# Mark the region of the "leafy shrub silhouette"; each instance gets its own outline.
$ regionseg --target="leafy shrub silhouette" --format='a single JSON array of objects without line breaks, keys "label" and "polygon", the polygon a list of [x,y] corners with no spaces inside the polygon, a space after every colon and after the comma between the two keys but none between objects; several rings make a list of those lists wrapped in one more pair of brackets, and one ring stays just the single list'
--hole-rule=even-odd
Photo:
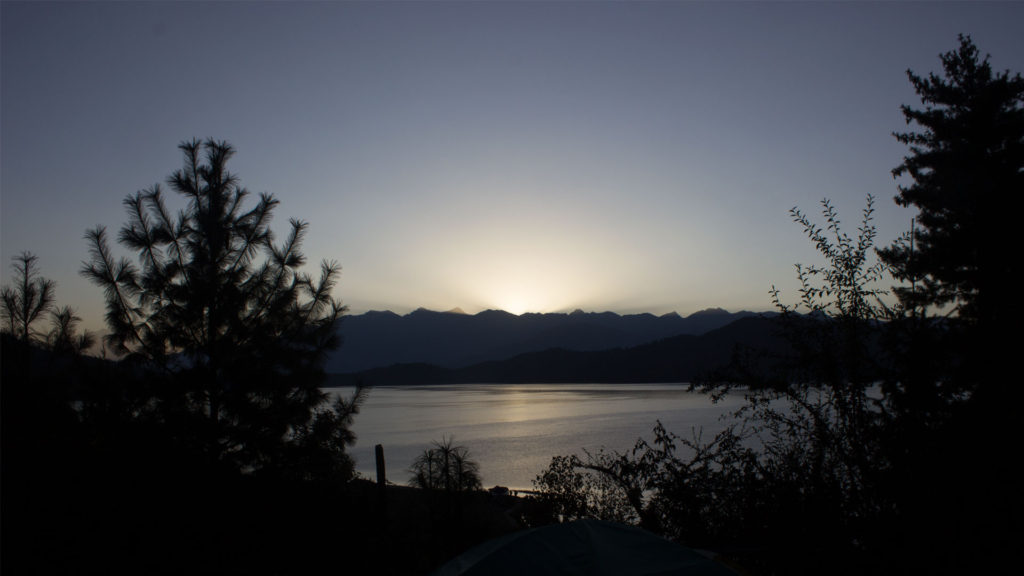
[{"label": "leafy shrub silhouette", "polygon": [[451,493],[478,491],[482,489],[478,463],[471,459],[467,448],[453,444],[453,438],[447,438],[433,442],[432,447],[424,450],[416,459],[411,466],[412,475],[410,485],[424,489],[445,491]]}]

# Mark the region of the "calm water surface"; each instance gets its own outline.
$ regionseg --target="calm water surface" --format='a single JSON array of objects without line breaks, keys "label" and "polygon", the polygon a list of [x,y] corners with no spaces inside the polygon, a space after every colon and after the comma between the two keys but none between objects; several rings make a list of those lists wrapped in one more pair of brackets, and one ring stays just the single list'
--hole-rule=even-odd
[{"label": "calm water surface", "polygon": [[[669,431],[688,438],[694,428],[703,428],[705,438],[724,427],[719,417],[739,405],[741,398],[728,398],[714,405],[704,394],[686,392],[686,384],[540,384],[520,385],[490,384],[468,385],[377,387],[370,390],[367,401],[353,426],[359,440],[351,452],[356,459],[358,472],[369,478],[375,478],[374,445],[383,444],[389,481],[406,484],[410,476],[408,469],[417,455],[441,437],[452,437],[458,445],[466,446],[479,464],[484,486],[500,485],[522,489],[532,489],[532,481],[550,462],[552,456],[604,449],[629,450],[640,436],[649,439],[659,418]],[[339,388],[333,392],[351,395],[351,389]]]}]

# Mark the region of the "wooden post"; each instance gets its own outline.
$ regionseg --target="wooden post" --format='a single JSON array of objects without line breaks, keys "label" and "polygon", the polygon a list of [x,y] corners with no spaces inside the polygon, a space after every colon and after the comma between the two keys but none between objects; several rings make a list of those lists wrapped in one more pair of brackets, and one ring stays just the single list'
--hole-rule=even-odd
[{"label": "wooden post", "polygon": [[386,485],[386,473],[383,445],[379,444],[375,446],[376,467],[377,483],[380,490],[383,491]]},{"label": "wooden post", "polygon": [[386,493],[386,473],[383,446],[379,444],[375,446],[376,469],[377,477],[377,503],[376,522],[378,530],[383,531],[387,531],[388,521],[388,509]]}]

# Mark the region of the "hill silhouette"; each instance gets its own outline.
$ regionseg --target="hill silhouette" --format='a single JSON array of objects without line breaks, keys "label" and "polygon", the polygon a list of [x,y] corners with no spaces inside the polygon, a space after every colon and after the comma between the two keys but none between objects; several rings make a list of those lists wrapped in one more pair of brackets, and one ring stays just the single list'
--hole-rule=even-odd
[{"label": "hill silhouette", "polygon": [[484,362],[506,359],[523,354],[557,348],[575,351],[593,351],[632,347],[677,335],[700,335],[755,313],[744,311],[731,313],[721,309],[708,309],[683,318],[675,313],[658,316],[651,314],[620,315],[612,312],[530,313],[519,315],[497,310],[486,310],[470,316],[457,308],[448,312],[437,312],[421,308],[403,316],[389,311],[373,311],[343,318],[338,329],[344,344],[326,362],[327,373],[351,373],[398,364],[429,364],[448,369],[464,368]]},{"label": "hill silhouette", "polygon": [[572,350],[560,347],[519,354],[506,359],[487,361],[459,368],[447,368],[428,363],[403,363],[332,377],[330,383],[336,385],[354,384],[357,380],[368,385],[449,384],[458,383],[568,383],[573,382],[614,383],[688,382],[701,375],[727,365],[740,347],[781,353],[786,345],[777,337],[778,327],[772,315],[743,317],[724,326],[699,335],[682,334],[631,347],[619,347],[602,350]]}]

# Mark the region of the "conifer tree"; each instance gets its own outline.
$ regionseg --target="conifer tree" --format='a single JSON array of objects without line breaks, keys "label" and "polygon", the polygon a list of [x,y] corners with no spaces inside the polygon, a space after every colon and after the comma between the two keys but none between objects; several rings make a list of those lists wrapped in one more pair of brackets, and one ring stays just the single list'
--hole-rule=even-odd
[{"label": "conifer tree", "polygon": [[0,295],[2,306],[0,310],[4,323],[3,328],[21,341],[27,343],[36,335],[33,326],[45,313],[51,311],[54,304],[54,281],[41,277],[37,265],[38,257],[26,251],[14,257],[13,267],[16,276],[15,283],[10,286],[4,286]]},{"label": "conifer tree", "polygon": [[[331,473],[351,471],[351,463],[343,449],[353,438],[347,428],[362,396],[329,404],[322,388],[324,356],[337,345],[336,324],[345,308],[332,294],[341,268],[334,262],[322,262],[318,279],[300,271],[306,260],[300,249],[308,224],[293,219],[284,242],[277,244],[269,224],[278,200],[268,193],[261,194],[252,207],[245,207],[250,194],[226,165],[235,150],[226,142],[193,140],[179,145],[185,164],[168,178],[169,187],[186,201],[186,208],[174,215],[168,208],[160,185],[130,195],[123,201],[129,216],[118,236],[119,243],[137,255],[137,263],[111,254],[106,230],[100,226],[87,232],[91,259],[83,264],[82,274],[104,288],[106,299],[107,345],[114,351],[144,364],[163,385],[156,399],[154,413],[173,433],[188,438],[213,458],[247,470],[303,468],[293,459],[316,461],[316,468]],[[324,466],[325,450],[332,465]]]},{"label": "conifer tree", "polygon": [[[892,174],[909,177],[909,183],[899,187],[896,203],[919,209],[912,234],[879,253],[903,284],[895,290],[908,314],[893,324],[891,350],[894,372],[886,388],[894,417],[886,435],[891,462],[885,483],[899,504],[896,515],[906,534],[915,534],[924,549],[963,547],[975,561],[983,558],[982,550],[999,548],[1020,521],[1011,514],[993,517],[988,510],[1021,510],[1021,498],[1013,454],[1020,442],[1019,410],[1024,398],[1024,389],[1015,380],[1017,348],[1015,337],[1024,313],[1016,279],[1021,275],[1019,223],[1024,182],[1024,79],[1018,74],[994,73],[986,55],[983,59],[969,36],[960,35],[958,49],[940,55],[943,75],[907,74],[924,108],[901,107],[908,125],[914,124],[917,130],[894,134],[910,151]],[[970,531],[954,536],[953,527],[972,526]],[[949,454],[958,454],[956,466],[949,466]],[[942,512],[933,511],[941,502]]]},{"label": "conifer tree", "polygon": [[1020,196],[1024,193],[1024,81],[1019,74],[994,73],[987,57],[983,58],[969,36],[960,35],[958,49],[940,55],[944,75],[919,76],[908,69],[907,75],[925,107],[920,109],[905,105],[901,108],[908,124],[915,124],[919,130],[893,134],[910,152],[893,172],[895,177],[910,176],[911,183],[899,187],[896,203],[919,209],[913,243],[901,242],[879,253],[906,285],[896,291],[908,309],[950,305],[960,318],[988,323],[1007,312],[1007,305],[1021,309],[1011,280],[1021,269],[1015,220],[1019,217]]},{"label": "conifer tree", "polygon": [[[15,273],[14,283],[0,289],[0,317],[2,324],[0,331],[7,333],[23,344],[35,343],[61,354],[79,354],[93,346],[94,336],[90,332],[78,330],[81,320],[70,306],[57,307],[55,301],[55,282],[40,275],[37,256],[26,250],[14,257],[12,267]],[[49,315],[51,327],[48,332],[39,332],[35,326],[47,313]]]}]

